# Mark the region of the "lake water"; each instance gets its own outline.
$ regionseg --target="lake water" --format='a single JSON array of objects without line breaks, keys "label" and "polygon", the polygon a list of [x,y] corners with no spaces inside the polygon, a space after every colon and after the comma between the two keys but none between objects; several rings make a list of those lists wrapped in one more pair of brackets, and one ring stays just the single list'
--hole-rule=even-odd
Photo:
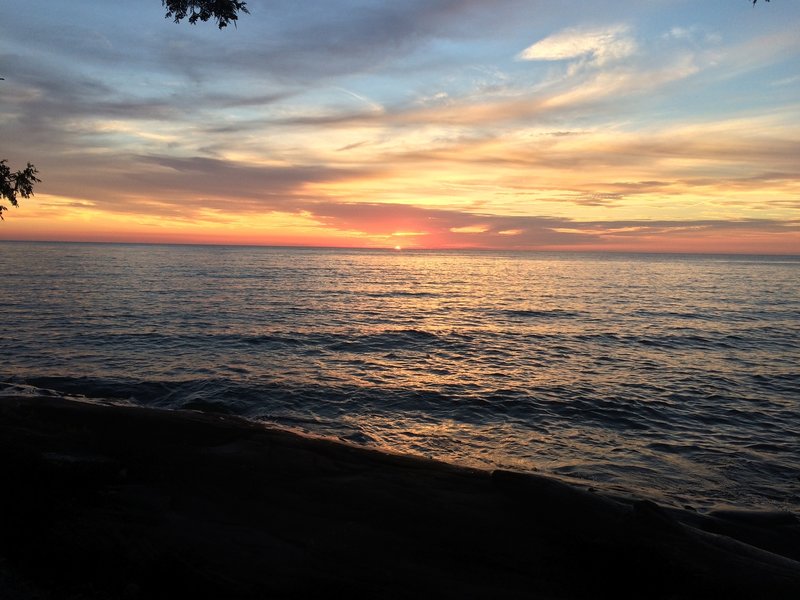
[{"label": "lake water", "polygon": [[466,465],[533,470],[592,481],[599,487],[632,491],[663,502],[703,509],[718,505],[800,509],[800,257],[654,255],[364,250],[0,242],[0,304],[2,311],[0,393],[34,393],[46,388],[60,394],[115,399],[157,407],[215,410],[371,446],[424,455]]}]

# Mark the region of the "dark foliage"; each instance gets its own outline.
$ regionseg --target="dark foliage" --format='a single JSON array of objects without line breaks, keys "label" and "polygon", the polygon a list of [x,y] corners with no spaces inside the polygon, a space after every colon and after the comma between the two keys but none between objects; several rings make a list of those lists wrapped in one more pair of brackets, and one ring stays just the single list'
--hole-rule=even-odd
[{"label": "dark foliage", "polygon": [[[15,172],[11,171],[10,167],[6,164],[6,160],[0,160],[0,199],[7,199],[13,207],[18,205],[17,197],[28,198],[33,195],[33,185],[41,181],[35,176],[38,172],[34,165],[28,163],[26,168]],[[2,212],[8,208],[0,203],[0,220],[3,219]]]},{"label": "dark foliage", "polygon": [[238,12],[249,13],[246,7],[246,2],[234,0],[162,0],[162,5],[167,7],[166,18],[173,18],[176,24],[186,18],[190,24],[196,24],[198,20],[205,22],[213,19],[221,30],[232,22],[235,26],[238,19]]}]

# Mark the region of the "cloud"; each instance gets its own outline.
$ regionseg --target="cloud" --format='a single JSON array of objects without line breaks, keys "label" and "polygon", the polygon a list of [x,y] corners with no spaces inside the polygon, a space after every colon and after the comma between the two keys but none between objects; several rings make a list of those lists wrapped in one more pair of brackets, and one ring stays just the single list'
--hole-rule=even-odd
[{"label": "cloud", "polygon": [[390,238],[398,232],[415,232],[420,239],[416,245],[466,247],[507,247],[544,246],[558,244],[587,243],[595,239],[594,234],[584,235],[558,231],[557,229],[572,221],[548,217],[511,217],[455,210],[435,209],[388,203],[352,203],[310,202],[303,205],[303,211],[328,228],[345,231],[358,231],[368,235]]},{"label": "cloud", "polygon": [[519,60],[534,61],[550,61],[577,60],[583,64],[589,64],[593,66],[602,66],[609,63],[619,61],[634,54],[638,48],[636,42],[630,35],[630,28],[625,25],[616,25],[599,29],[579,29],[573,28],[567,29],[543,39],[523,50],[518,56]]},{"label": "cloud", "polygon": [[795,84],[800,83],[800,75],[796,75],[794,76],[787,77],[771,82],[771,85],[778,87],[781,86],[787,86]]},{"label": "cloud", "polygon": [[[179,73],[191,72],[198,81],[207,81],[221,71],[243,74],[257,73],[262,78],[283,84],[306,84],[331,81],[339,77],[371,72],[379,68],[383,70],[411,55],[422,53],[430,41],[441,38],[470,39],[483,35],[481,28],[465,27],[465,23],[501,21],[500,13],[505,13],[509,7],[507,0],[408,0],[404,2],[363,2],[359,0],[308,0],[302,3],[291,0],[274,0],[263,6],[251,6],[251,16],[240,22],[238,35],[247,43],[229,43],[217,37],[202,37],[202,32],[187,29],[174,31],[167,40],[152,40],[160,49],[164,65]],[[204,46],[202,61],[198,61],[198,42]]]},{"label": "cloud", "polygon": [[686,40],[692,39],[695,29],[693,28],[687,28],[678,26],[674,26],[667,32],[661,36],[665,39]]},{"label": "cloud", "polygon": [[[16,165],[32,160],[42,173],[41,192],[80,208],[123,215],[142,214],[201,221],[200,206],[222,221],[267,214],[306,215],[324,231],[385,236],[414,233],[449,244],[537,247],[544,245],[604,243],[611,239],[692,231],[723,232],[722,224],[600,226],[585,224],[625,216],[724,216],[790,218],[800,196],[798,117],[787,91],[796,80],[788,69],[760,72],[764,90],[758,107],[748,103],[759,91],[743,76],[769,65],[785,66],[799,47],[794,31],[728,36],[742,41],[711,47],[703,27],[677,27],[661,38],[664,23],[687,23],[677,13],[654,24],[612,1],[589,3],[579,15],[568,14],[556,3],[497,0],[411,0],[404,4],[358,0],[254,3],[252,15],[235,32],[162,23],[157,1],[150,16],[124,3],[108,11],[87,0],[77,0],[87,16],[83,28],[64,27],[50,2],[31,0],[40,12],[35,24],[12,14],[1,47],[0,139],[8,140],[2,155]],[[567,23],[624,21],[632,24],[562,29]],[[539,36],[538,40],[512,61],[514,52]],[[724,78],[742,77],[720,89],[714,86]],[[749,221],[748,232],[767,225]],[[532,18],[541,33],[531,37]]]},{"label": "cloud", "polygon": [[[303,206],[304,213],[317,220],[327,228],[350,232],[358,231],[373,237],[390,239],[400,233],[407,238],[417,237],[416,246],[451,247],[485,247],[515,249],[541,249],[567,247],[608,248],[641,244],[652,248],[655,243],[665,245],[675,236],[693,236],[697,238],[720,236],[785,236],[796,243],[800,238],[800,220],[784,221],[769,219],[705,219],[647,220],[643,219],[582,221],[565,217],[533,216],[511,216],[453,210],[431,209],[398,204],[309,202]],[[414,245],[413,241],[406,240],[403,244]]]}]

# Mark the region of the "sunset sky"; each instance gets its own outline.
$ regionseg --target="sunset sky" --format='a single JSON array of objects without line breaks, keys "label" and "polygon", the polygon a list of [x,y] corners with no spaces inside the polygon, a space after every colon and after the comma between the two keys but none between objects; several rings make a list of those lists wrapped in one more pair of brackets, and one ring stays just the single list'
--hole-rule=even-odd
[{"label": "sunset sky", "polygon": [[23,4],[0,0],[0,153],[15,170],[33,161],[42,178],[34,197],[9,210],[0,226],[0,239],[64,240],[345,246],[800,253],[800,1],[777,0],[752,6],[750,0],[402,0],[250,0],[237,28],[167,22],[159,0],[28,0]]}]

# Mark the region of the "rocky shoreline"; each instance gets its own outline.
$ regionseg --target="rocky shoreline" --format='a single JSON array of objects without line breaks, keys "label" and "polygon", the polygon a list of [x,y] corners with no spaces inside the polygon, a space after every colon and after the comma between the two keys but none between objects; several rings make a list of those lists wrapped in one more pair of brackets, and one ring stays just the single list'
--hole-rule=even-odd
[{"label": "rocky shoreline", "polygon": [[296,598],[342,596],[353,598],[800,598],[800,524],[795,514],[735,511],[706,515],[662,507],[649,501],[609,496],[544,476],[463,468],[414,457],[390,454],[270,428],[235,417],[189,411],[172,411],[71,401],[52,397],[0,397],[0,451],[4,489],[0,497],[0,591],[3,598]]}]

